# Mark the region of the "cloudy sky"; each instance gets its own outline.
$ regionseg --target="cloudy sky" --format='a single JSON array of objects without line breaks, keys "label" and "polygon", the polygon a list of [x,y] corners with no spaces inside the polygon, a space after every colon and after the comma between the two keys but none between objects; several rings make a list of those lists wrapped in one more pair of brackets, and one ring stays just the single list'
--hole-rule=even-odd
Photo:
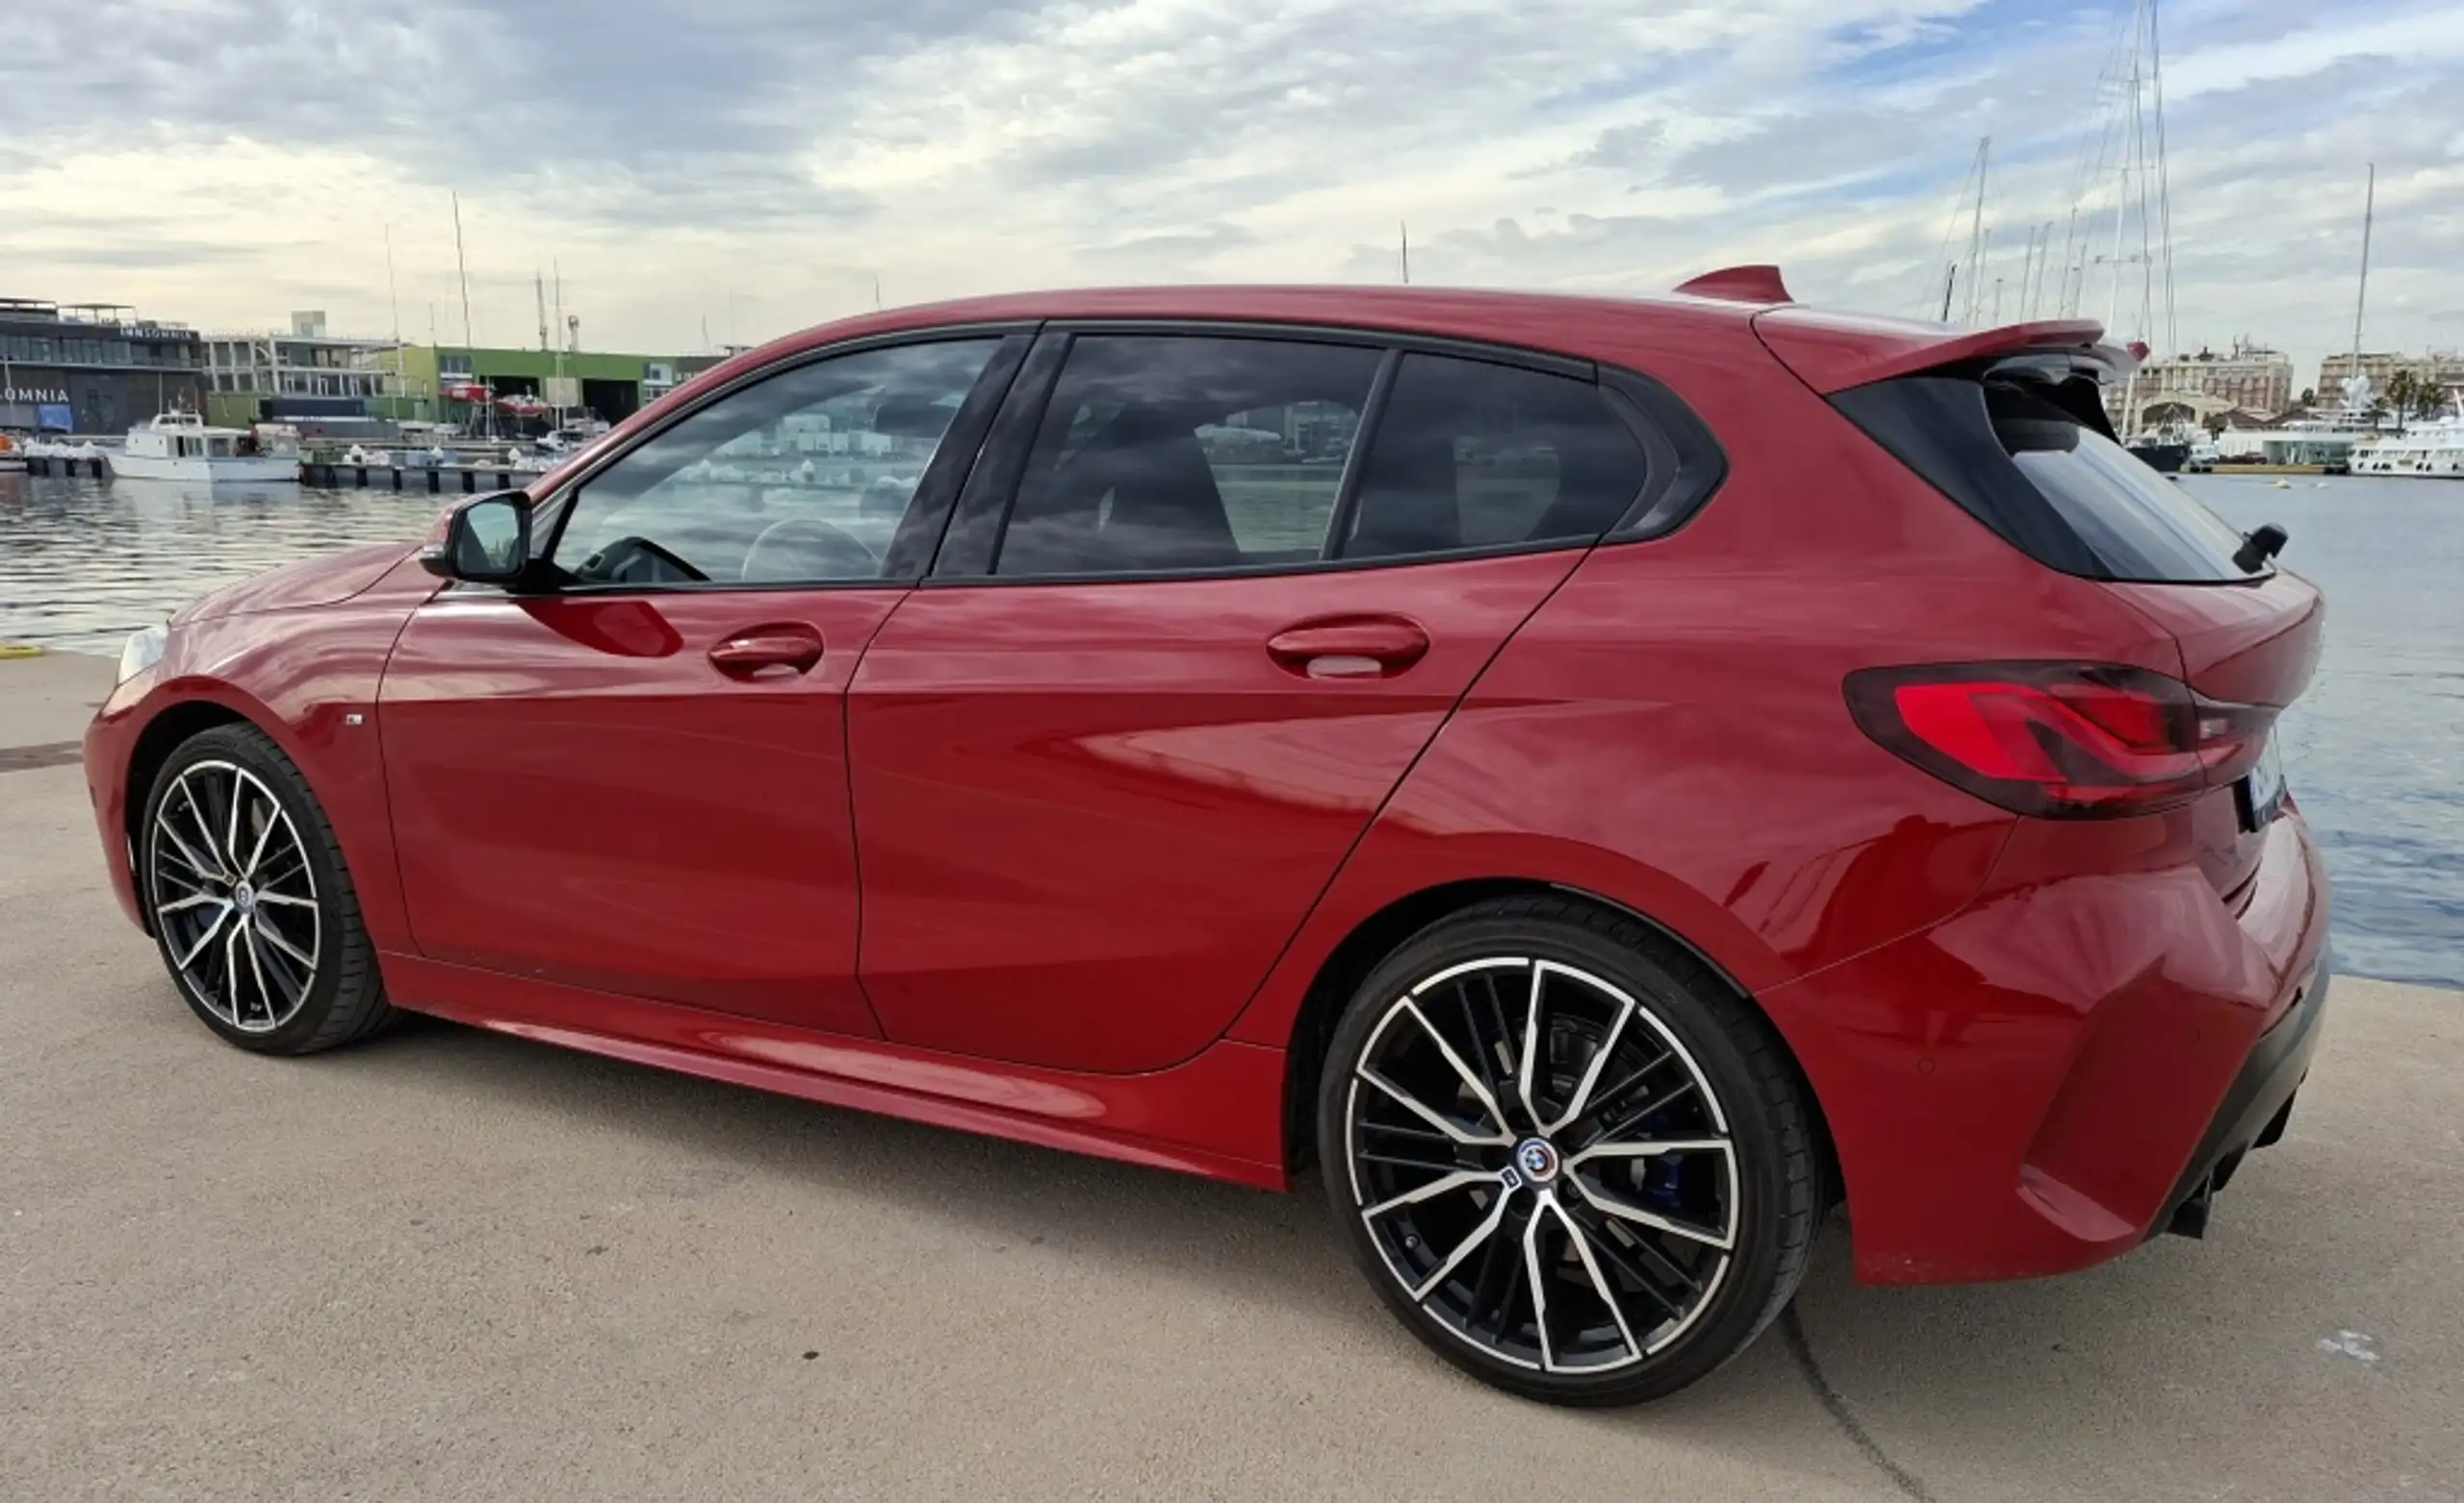
[{"label": "cloudy sky", "polygon": [[[1981,135],[1994,139],[1987,212],[2007,317],[2015,315],[2030,227],[2064,241],[2126,0],[1527,0],[1247,1],[812,0],[21,0],[0,38],[0,295],[113,302],[215,328],[269,327],[294,307],[323,307],[338,330],[388,329],[387,232],[405,335],[462,339],[449,191],[459,191],[477,342],[534,342],[533,271],[556,265],[588,345],[672,351],[759,339],[871,305],[989,291],[1101,281],[1395,280],[1399,222],[1409,221],[1414,281],[1650,292],[1719,264],[1776,259],[1802,298],[1908,314],[1938,301],[1945,228]],[[2178,335],[2189,347],[2248,334],[2295,351],[2306,384],[2320,355],[2349,341],[2365,163],[2379,170],[2369,344],[2464,346],[2464,7],[2448,0],[2167,0],[2163,42]],[[2098,267],[2083,302],[2101,317],[2111,295]]]}]

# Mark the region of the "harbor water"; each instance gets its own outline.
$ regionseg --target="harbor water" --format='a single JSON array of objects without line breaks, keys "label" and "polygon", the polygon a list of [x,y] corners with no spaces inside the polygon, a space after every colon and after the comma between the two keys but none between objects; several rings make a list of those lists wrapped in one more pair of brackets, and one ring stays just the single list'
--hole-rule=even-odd
[{"label": "harbor water", "polygon": [[[2331,602],[2320,677],[2279,726],[2291,788],[2323,839],[2335,882],[2334,948],[2341,971],[2464,988],[2464,484],[2400,479],[2195,476],[2180,482],[2242,529],[2275,522],[2291,533],[2282,563],[2321,585]],[[0,474],[0,639],[110,654],[128,630],[157,621],[194,595],[280,563],[355,543],[418,538],[438,513],[438,497],[290,486],[204,488]]]}]

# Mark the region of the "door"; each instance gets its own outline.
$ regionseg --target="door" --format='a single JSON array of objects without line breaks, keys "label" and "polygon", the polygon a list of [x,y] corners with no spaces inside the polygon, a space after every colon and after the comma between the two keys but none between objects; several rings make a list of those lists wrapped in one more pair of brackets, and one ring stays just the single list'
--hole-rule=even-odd
[{"label": "door", "polygon": [[[850,698],[850,759],[864,871],[862,980],[886,1034],[901,1043],[1087,1071],[1145,1072],[1186,1060],[1221,1033],[1261,981],[1368,822],[1488,660],[1641,489],[1644,462],[1636,441],[1579,376],[1324,340],[1085,332],[1047,336],[1029,370],[1067,339],[1048,398],[1021,380],[954,522],[936,575],[899,606],[860,667]],[[1004,522],[994,454],[1026,454]]]},{"label": "door", "polygon": [[377,706],[405,898],[417,946],[437,960],[841,1032],[878,1035],[855,977],[858,902],[845,756],[844,693],[867,645],[919,573],[1025,339],[968,338],[867,349],[801,364],[717,396],[543,502],[537,530],[546,589],[523,594],[462,585],[414,613],[389,664]]}]

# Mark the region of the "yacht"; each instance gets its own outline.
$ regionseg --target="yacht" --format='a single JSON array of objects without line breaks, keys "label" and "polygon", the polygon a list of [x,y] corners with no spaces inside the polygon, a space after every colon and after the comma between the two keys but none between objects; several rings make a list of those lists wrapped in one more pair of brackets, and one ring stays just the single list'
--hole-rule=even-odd
[{"label": "yacht", "polygon": [[299,474],[299,457],[295,446],[262,446],[250,430],[210,426],[194,412],[172,412],[158,416],[146,424],[131,429],[124,446],[107,453],[108,464],[115,478],[162,479],[199,482],[296,482]]},{"label": "yacht", "polygon": [[2380,435],[2354,446],[2350,469],[2354,474],[2452,478],[2464,478],[2464,396],[2458,396],[2454,412],[2437,420],[2419,424],[2406,431]]},{"label": "yacht", "polygon": [[0,432],[0,472],[22,471],[27,468],[27,453],[13,436],[6,432]]}]

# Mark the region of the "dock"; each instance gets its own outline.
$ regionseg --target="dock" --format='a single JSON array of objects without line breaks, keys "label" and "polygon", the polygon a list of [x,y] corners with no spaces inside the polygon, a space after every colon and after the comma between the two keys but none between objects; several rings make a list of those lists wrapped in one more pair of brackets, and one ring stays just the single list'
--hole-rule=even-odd
[{"label": "dock", "polygon": [[106,460],[100,456],[59,456],[39,454],[26,454],[23,459],[29,475],[72,477],[87,475],[97,479],[108,478]]},{"label": "dock", "polygon": [[[298,483],[328,488],[386,488],[434,494],[473,494],[482,491],[515,489],[541,471],[525,471],[504,465],[448,464],[427,466],[302,459]],[[108,478],[110,473],[105,457],[32,455],[26,457],[27,473],[41,476]]]},{"label": "dock", "polygon": [[479,491],[515,489],[544,471],[515,469],[504,465],[450,464],[428,466],[318,460],[302,460],[300,483],[328,488],[384,488],[443,493],[473,494]]},{"label": "dock", "polygon": [[1628,1413],[1546,1409],[1480,1387],[1426,1352],[1391,1319],[1353,1265],[1313,1181],[1279,1196],[812,1105],[425,1019],[312,1059],[256,1057],[217,1042],[177,999],[153,944],[124,921],[106,884],[76,741],[113,676],[108,660],[59,652],[0,664],[0,1474],[12,1498],[765,1496],[1328,1500],[1666,1496],[1708,1500],[2451,1500],[2464,1496],[2464,995],[2340,977],[2320,1051],[2284,1139],[2241,1167],[2202,1242],[2165,1236],[2081,1276],[1969,1288],[1866,1289],[1850,1281],[1847,1224],[1833,1217],[1796,1304],[1735,1363],[1664,1404]]}]

